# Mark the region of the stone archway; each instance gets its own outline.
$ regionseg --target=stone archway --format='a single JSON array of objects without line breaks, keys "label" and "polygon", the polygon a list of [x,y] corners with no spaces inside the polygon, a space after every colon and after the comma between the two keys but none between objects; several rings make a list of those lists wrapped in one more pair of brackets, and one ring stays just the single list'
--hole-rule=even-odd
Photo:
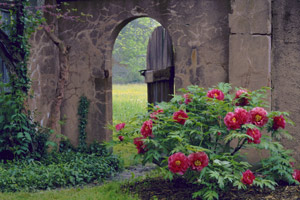
[{"label": "stone archway", "polygon": [[[230,1],[214,1],[208,0],[200,1],[192,0],[182,1],[156,0],[140,1],[130,0],[126,1],[114,0],[77,0],[68,2],[72,8],[76,8],[81,12],[93,15],[84,22],[72,23],[65,21],[58,21],[59,37],[70,46],[70,78],[66,88],[66,94],[61,109],[61,119],[65,122],[62,126],[62,133],[70,138],[73,145],[78,143],[78,127],[77,109],[80,96],[84,95],[91,101],[89,110],[87,130],[87,139],[90,144],[93,140],[102,141],[111,139],[111,132],[106,129],[106,125],[111,122],[112,99],[111,94],[111,68],[112,64],[111,57],[114,42],[119,31],[130,21],[139,17],[149,17],[155,19],[167,29],[173,41],[174,53],[174,64],[176,69],[175,88],[181,88],[191,84],[207,87],[220,82],[227,82],[229,33],[228,16],[230,9]],[[32,66],[33,70],[37,69],[40,78],[36,89],[41,91],[36,100],[43,111],[49,109],[47,99],[43,99],[43,95],[49,96],[52,89],[51,79],[55,82],[55,70],[43,70],[38,68],[51,68],[49,63],[51,60],[56,61],[55,51],[48,45],[46,39],[40,40],[34,37],[36,46],[33,50],[34,53],[32,59],[36,59]],[[44,67],[44,60],[39,58],[42,53],[51,51],[55,54],[47,54],[47,63]],[[47,119],[47,112],[43,112],[41,119]],[[45,46],[44,51],[37,50],[40,46]],[[48,89],[42,85],[47,85]]]}]

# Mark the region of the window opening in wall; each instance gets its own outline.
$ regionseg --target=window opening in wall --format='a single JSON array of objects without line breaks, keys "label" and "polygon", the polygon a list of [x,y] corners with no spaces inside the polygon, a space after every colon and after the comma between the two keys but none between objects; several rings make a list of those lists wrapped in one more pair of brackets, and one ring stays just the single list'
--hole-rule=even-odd
[{"label": "window opening in wall", "polygon": [[[6,67],[5,63],[1,57],[0,58],[0,81],[5,84],[9,83],[9,73]],[[10,91],[9,87],[5,87],[2,89],[1,87],[0,89],[6,91],[4,92],[8,92]]]},{"label": "window opening in wall", "polygon": [[1,23],[3,23],[2,27],[1,25],[3,31],[8,35],[10,34],[10,31],[8,26],[6,25],[9,25],[12,19],[11,20],[12,16],[11,16],[9,11],[5,9],[1,9],[0,7],[0,19]]}]

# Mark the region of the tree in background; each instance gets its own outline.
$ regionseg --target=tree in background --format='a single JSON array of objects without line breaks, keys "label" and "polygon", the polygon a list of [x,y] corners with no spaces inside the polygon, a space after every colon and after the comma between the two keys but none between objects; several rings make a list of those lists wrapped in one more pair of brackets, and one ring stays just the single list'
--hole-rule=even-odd
[{"label": "tree in background", "polygon": [[138,83],[143,82],[144,78],[140,75],[139,70],[146,69],[146,58],[148,41],[153,31],[156,27],[161,25],[158,22],[150,18],[139,18],[134,20],[125,26],[121,31],[116,39],[113,51],[113,83],[119,83],[123,84],[130,83]]}]

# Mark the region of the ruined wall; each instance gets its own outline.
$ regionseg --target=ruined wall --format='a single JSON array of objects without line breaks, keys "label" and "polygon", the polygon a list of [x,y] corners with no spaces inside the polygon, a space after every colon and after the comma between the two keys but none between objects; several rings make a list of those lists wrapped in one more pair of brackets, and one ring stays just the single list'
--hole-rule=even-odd
[{"label": "ruined wall", "polygon": [[71,138],[72,143],[76,144],[78,131],[77,126],[78,121],[77,116],[77,108],[80,95],[85,95],[91,102],[89,111],[87,133],[88,143],[95,139],[100,141],[110,139],[110,131],[105,129],[106,124],[111,122],[112,116],[111,75],[112,64],[111,55],[114,42],[119,32],[127,23],[136,18],[145,16],[153,18],[162,24],[169,32],[173,40],[173,44],[175,53],[175,66],[176,74],[175,82],[176,88],[186,87],[187,85],[194,84],[206,87],[217,83],[221,81],[228,82],[228,41],[229,37],[228,20],[228,13],[230,10],[230,2],[223,0],[204,0],[200,1],[196,0],[179,1],[171,0],[146,0],[148,1],[122,0],[87,0],[83,1],[70,1],[70,7],[77,8],[82,12],[92,14],[93,18],[87,18],[85,22],[72,24],[65,21],[60,21],[59,26],[60,38],[64,40],[67,44],[71,46],[70,55],[70,80],[67,86],[67,90],[65,98],[62,108],[62,115],[66,117],[65,125],[62,128],[62,132]]},{"label": "ruined wall", "polygon": [[[31,87],[33,98],[29,99],[29,104],[32,111],[36,111],[34,116],[35,120],[39,121],[41,125],[46,126],[49,116],[52,103],[54,99],[57,85],[57,81],[59,76],[59,70],[58,49],[46,34],[44,30],[39,30],[35,33],[34,33],[30,40],[31,46],[32,46],[30,54],[29,67],[30,78],[32,82]],[[55,25],[55,19],[49,16],[45,16],[49,22],[53,22]],[[54,4],[53,0],[46,0],[45,3],[48,4]],[[42,4],[41,0],[39,0],[38,6]],[[60,133],[59,128],[56,132]],[[57,32],[57,29],[54,30]]]},{"label": "ruined wall", "polygon": [[[250,90],[256,90],[266,86],[271,86],[271,6],[271,0],[232,0],[231,6],[232,12],[229,16],[230,35],[229,44],[229,82],[234,86],[246,88]],[[268,152],[254,149],[248,149],[241,151],[246,153],[248,159],[252,164],[267,156]]]},{"label": "ruined wall", "polygon": [[259,89],[264,86],[270,86],[271,72],[270,70],[271,66],[271,0],[233,0],[231,6],[233,10],[229,17],[230,32],[229,49],[229,82],[235,86],[243,87],[252,90]]},{"label": "ruined wall", "polygon": [[[273,90],[270,94],[273,110],[287,111],[291,113],[291,118],[297,125],[287,128],[296,138],[292,141],[285,141],[286,146],[300,153],[300,146],[296,146],[300,141],[300,136],[296,133],[300,123],[298,100],[300,96],[300,88],[298,79],[300,58],[300,19],[299,15],[300,3],[296,0],[282,0],[278,1],[264,0],[188,0],[184,1],[172,0],[146,0],[142,1],[132,0],[74,0],[69,2],[71,8],[77,8],[79,12],[93,14],[93,18],[87,18],[84,22],[72,23],[62,20],[58,22],[58,30],[59,36],[70,48],[70,77],[61,111],[61,118],[65,123],[62,127],[62,133],[69,137],[74,145],[78,143],[78,125],[77,109],[80,96],[85,95],[91,102],[89,111],[87,133],[88,142],[107,140],[111,138],[111,132],[104,127],[112,121],[112,52],[114,42],[119,32],[127,23],[139,17],[150,17],[161,23],[168,31],[173,41],[175,57],[175,85],[177,89],[192,84],[204,87],[209,87],[220,82],[228,82],[236,86],[240,86],[253,90],[266,86],[271,86]],[[57,49],[47,38],[43,32],[39,32],[32,39],[33,45],[31,63],[31,77],[33,81],[32,87],[35,92],[35,97],[31,103],[32,107],[37,109],[42,114],[38,119],[45,125],[55,92],[58,75],[58,54]],[[295,158],[300,161],[300,155],[295,153]]]},{"label": "ruined wall", "polygon": [[300,9],[300,2],[296,0],[282,0],[280,1],[273,1],[272,6],[273,15],[272,22],[272,31],[273,35],[272,40],[272,89],[272,110],[288,111],[290,113],[290,117],[295,123],[294,127],[288,125],[288,131],[293,135],[294,139],[291,141],[285,141],[284,145],[294,150],[294,158],[300,161],[300,136],[299,132],[300,126],[300,108],[299,104],[300,94],[300,31],[300,17],[299,13]]}]

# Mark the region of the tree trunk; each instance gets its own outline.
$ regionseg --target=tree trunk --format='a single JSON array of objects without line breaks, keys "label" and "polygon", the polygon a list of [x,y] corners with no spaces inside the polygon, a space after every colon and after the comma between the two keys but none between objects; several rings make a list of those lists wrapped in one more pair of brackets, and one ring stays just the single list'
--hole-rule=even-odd
[{"label": "tree trunk", "polygon": [[[58,125],[59,119],[60,121],[61,106],[64,96],[66,84],[68,80],[69,74],[69,67],[70,69],[69,60],[69,51],[70,47],[68,46],[61,40],[50,30],[47,29],[47,28],[43,28],[53,43],[58,47],[59,51],[59,78],[57,83],[56,94],[55,98],[51,106],[51,108],[48,121],[47,123],[47,127],[50,128],[56,132],[59,128]],[[56,138],[51,137],[54,141],[58,142],[60,141]]]}]

